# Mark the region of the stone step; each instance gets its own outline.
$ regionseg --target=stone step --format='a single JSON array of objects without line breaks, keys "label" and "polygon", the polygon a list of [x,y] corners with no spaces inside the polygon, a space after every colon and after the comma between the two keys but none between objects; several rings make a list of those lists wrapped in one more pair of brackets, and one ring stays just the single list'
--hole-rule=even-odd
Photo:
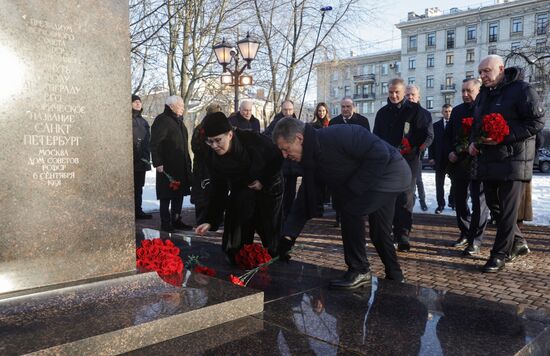
[{"label": "stone step", "polygon": [[236,286],[226,281],[187,271],[183,287],[174,287],[161,280],[156,273],[145,273],[1,300],[0,305],[0,355],[12,355],[34,353],[44,355],[112,355],[138,349],[263,311],[264,292]]}]

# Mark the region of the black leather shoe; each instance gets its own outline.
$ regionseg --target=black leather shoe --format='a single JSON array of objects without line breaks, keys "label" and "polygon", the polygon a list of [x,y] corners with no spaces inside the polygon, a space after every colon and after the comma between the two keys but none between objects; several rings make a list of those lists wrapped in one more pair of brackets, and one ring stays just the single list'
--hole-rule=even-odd
[{"label": "black leather shoe", "polygon": [[152,219],[152,214],[145,213],[142,211],[138,212],[136,212],[135,217],[137,219]]},{"label": "black leather shoe", "polygon": [[463,247],[467,245],[468,245],[468,241],[466,237],[461,236],[451,245],[454,247]]},{"label": "black leather shoe", "polygon": [[193,227],[184,223],[179,219],[172,222],[172,224],[173,228],[179,230],[192,230],[193,228]]},{"label": "black leather shoe", "polygon": [[491,257],[483,267],[481,272],[488,273],[495,273],[503,269],[505,265],[505,263],[504,259],[500,259],[495,257]]},{"label": "black leather shoe", "polygon": [[468,245],[463,252],[463,255],[467,256],[471,256],[478,255],[480,252],[480,246],[475,244],[468,244]]},{"label": "black leather shoe", "polygon": [[396,243],[397,241],[397,250],[401,252],[407,252],[411,249],[408,237],[404,236],[398,236],[395,241]]},{"label": "black leather shoe", "polygon": [[444,209],[444,207],[439,206],[435,209],[434,213],[435,211],[435,214],[441,214]]},{"label": "black leather shoe", "polygon": [[347,271],[342,278],[330,281],[329,287],[333,289],[344,289],[349,290],[358,288],[362,287],[366,285],[370,285],[372,279],[372,275],[370,271],[365,273],[361,273],[353,271]]},{"label": "black leather shoe", "polygon": [[426,205],[425,201],[421,200],[418,202],[420,202],[420,206],[422,211],[427,211],[428,209],[427,205]]},{"label": "black leather shoe", "polygon": [[526,243],[521,243],[517,244],[514,244],[514,245],[510,254],[511,255],[507,257],[507,261],[513,261],[517,258],[521,256],[525,256],[530,253],[530,249]]},{"label": "black leather shoe", "polygon": [[386,275],[385,279],[388,280],[394,281],[398,283],[406,283],[406,281],[404,277],[394,278],[387,275]]}]

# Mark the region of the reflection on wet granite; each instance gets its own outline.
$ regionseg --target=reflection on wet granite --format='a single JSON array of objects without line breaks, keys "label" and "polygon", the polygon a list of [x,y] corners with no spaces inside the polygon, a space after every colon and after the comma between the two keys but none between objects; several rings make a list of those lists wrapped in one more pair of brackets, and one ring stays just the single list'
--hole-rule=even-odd
[{"label": "reflection on wet granite", "polygon": [[520,311],[515,307],[415,286],[374,279],[372,287],[349,292],[341,291],[331,291],[321,288],[298,294],[266,305],[264,320],[327,342],[337,344],[346,349],[363,354],[420,355],[514,355],[550,326],[550,316],[541,312],[533,316],[530,311]]},{"label": "reflection on wet granite", "polygon": [[157,355],[291,355],[342,355],[350,353],[336,345],[332,344],[287,330],[279,326],[266,322],[254,317],[247,317],[229,323],[217,326],[172,340],[125,354],[134,356]]},{"label": "reflection on wet granite", "polygon": [[263,295],[255,290],[234,286],[227,282],[201,275],[189,273],[185,288],[177,288],[162,282],[154,272],[117,279],[0,301],[0,355],[21,354],[49,348],[50,353],[83,354],[112,354],[142,347],[255,313],[263,311]]}]

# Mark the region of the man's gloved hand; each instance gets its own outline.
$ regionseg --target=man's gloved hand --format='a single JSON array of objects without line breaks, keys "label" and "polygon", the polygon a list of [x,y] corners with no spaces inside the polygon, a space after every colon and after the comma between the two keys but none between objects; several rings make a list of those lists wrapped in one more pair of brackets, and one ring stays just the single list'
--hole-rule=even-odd
[{"label": "man's gloved hand", "polygon": [[282,261],[288,261],[291,257],[288,253],[292,248],[294,244],[294,240],[289,237],[285,236],[284,236],[279,239],[279,240],[277,248],[277,255],[279,256],[279,260]]}]

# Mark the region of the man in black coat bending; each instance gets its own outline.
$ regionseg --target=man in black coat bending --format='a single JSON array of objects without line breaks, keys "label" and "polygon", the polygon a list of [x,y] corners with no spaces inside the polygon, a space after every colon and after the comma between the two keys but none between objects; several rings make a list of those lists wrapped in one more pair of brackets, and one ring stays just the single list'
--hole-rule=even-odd
[{"label": "man in black coat bending", "polygon": [[192,227],[184,224],[181,219],[181,212],[184,195],[189,195],[192,177],[188,141],[188,133],[183,121],[184,103],[182,98],[178,96],[171,96],[166,99],[165,111],[155,118],[151,130],[151,150],[153,166],[156,167],[156,189],[157,197],[160,201],[161,230],[172,233],[175,229],[188,230]]},{"label": "man in black coat bending", "polygon": [[140,97],[136,95],[132,95],[132,118],[133,140],[133,155],[134,177],[135,219],[151,219],[153,215],[143,212],[142,207],[142,194],[145,181],[146,172],[152,168],[148,162],[150,159],[150,150],[149,146],[150,142],[150,128],[148,123],[142,116],[142,103]]},{"label": "man in black coat bending", "polygon": [[[420,161],[419,157],[422,146],[428,136],[428,123],[419,105],[405,100],[405,85],[403,79],[397,78],[389,81],[388,98],[388,104],[377,111],[373,133],[395,147],[400,147],[402,154],[409,166],[412,174],[410,184],[397,199],[393,224],[394,241],[398,244],[397,248],[401,251],[410,251],[409,234],[412,228],[412,214],[414,202],[414,194],[417,172],[420,167]],[[401,145],[405,140],[409,142],[409,146]]]},{"label": "man in black coat bending", "polygon": [[[470,140],[469,153],[477,158],[475,177],[483,181],[489,206],[493,205],[493,199],[498,200],[499,212],[496,236],[490,258],[482,269],[483,272],[497,272],[504,267],[506,258],[514,259],[519,256],[529,253],[528,247],[517,226],[517,216],[524,182],[531,181],[534,157],[536,150],[536,134],[543,129],[545,122],[542,102],[534,88],[524,81],[521,69],[513,67],[505,69],[503,59],[497,55],[489,55],[480,62],[478,69],[483,84],[474,107],[474,123]],[[481,130],[484,115],[497,113],[502,115],[509,127],[509,134],[499,144],[490,138],[483,137]]]},{"label": "man in black coat bending", "polygon": [[339,204],[342,213],[341,222],[345,261],[349,269],[341,279],[330,281],[330,287],[338,289],[354,289],[370,283],[371,275],[365,244],[365,215],[369,216],[370,237],[385,267],[386,278],[399,281],[404,280],[391,239],[391,228],[396,196],[410,185],[411,173],[405,161],[396,149],[358,125],[338,125],[319,130],[296,119],[285,118],[278,123],[273,132],[273,140],[282,152],[284,157],[299,162],[304,171],[302,182],[290,214],[284,224],[282,237],[279,241],[279,256],[283,259],[288,258],[288,253],[307,221],[316,215],[318,204],[323,197],[320,190],[324,183],[328,185]]}]

